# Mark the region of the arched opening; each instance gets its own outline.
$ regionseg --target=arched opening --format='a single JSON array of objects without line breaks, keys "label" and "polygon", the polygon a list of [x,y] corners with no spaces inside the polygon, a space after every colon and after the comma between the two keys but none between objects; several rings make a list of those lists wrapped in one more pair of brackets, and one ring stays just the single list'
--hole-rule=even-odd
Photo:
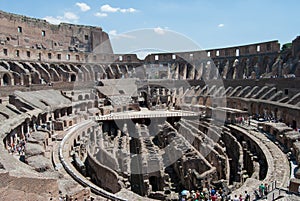
[{"label": "arched opening", "polygon": [[297,124],[296,120],[292,120],[292,126],[291,126],[295,131],[297,128]]},{"label": "arched opening", "polygon": [[147,99],[148,101],[148,96],[146,91],[142,91],[141,93],[142,101],[139,102],[141,108],[142,107],[148,107],[148,104]]},{"label": "arched opening", "polygon": [[4,86],[8,86],[11,85],[11,79],[9,75],[8,74],[4,74],[3,77],[3,84]]},{"label": "arched opening", "polygon": [[76,76],[77,75],[73,74],[71,76],[71,82],[75,82],[76,80]]},{"label": "arched opening", "polygon": [[157,186],[158,181],[157,177],[153,176],[152,175],[149,179],[150,184],[152,187],[152,191],[158,191],[159,190],[158,185]]}]

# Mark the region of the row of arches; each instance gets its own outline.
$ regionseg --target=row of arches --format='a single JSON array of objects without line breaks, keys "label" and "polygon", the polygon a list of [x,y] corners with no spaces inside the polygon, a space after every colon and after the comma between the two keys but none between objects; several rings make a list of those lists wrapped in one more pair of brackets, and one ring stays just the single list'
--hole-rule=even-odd
[{"label": "row of arches", "polygon": [[129,71],[134,69],[134,66],[130,65],[111,65],[97,64],[93,65],[71,64],[61,64],[37,63],[10,61],[0,61],[0,77],[1,81],[0,86],[20,85],[45,84],[50,84],[56,82],[74,82],[78,81],[81,82],[98,81],[102,79],[110,79],[129,78]]}]

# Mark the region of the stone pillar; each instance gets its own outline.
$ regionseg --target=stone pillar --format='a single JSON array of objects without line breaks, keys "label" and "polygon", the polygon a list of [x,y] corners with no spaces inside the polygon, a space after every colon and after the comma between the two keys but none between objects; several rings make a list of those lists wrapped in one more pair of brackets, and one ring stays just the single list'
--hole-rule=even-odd
[{"label": "stone pillar", "polygon": [[175,74],[174,79],[177,79],[175,80],[179,79],[179,65],[177,62],[175,69]]},{"label": "stone pillar", "polygon": [[194,80],[195,78],[195,65],[191,65],[191,69],[189,79]]},{"label": "stone pillar", "polygon": [[239,72],[240,68],[239,70],[240,65],[239,64],[239,60],[237,59],[236,58],[233,64],[234,71],[233,75],[233,79],[238,79],[239,77]]},{"label": "stone pillar", "polygon": [[24,74],[21,74],[20,79],[20,85],[24,85]]},{"label": "stone pillar", "polygon": [[27,131],[28,137],[30,134],[30,126],[28,122],[27,123]]},{"label": "stone pillar", "polygon": [[31,85],[32,83],[32,78],[30,74],[29,74],[25,76],[28,76],[28,84]]},{"label": "stone pillar", "polygon": [[10,147],[14,142],[13,136],[10,136]]},{"label": "stone pillar", "polygon": [[226,79],[227,78],[227,74],[229,69],[229,61],[228,59],[224,67],[222,74],[223,79]]},{"label": "stone pillar", "polygon": [[206,63],[205,70],[205,78],[206,80],[210,80],[211,68],[211,61],[209,61]]},{"label": "stone pillar", "polygon": [[171,69],[170,65],[171,64],[168,64],[167,71],[167,78],[170,79],[172,78],[171,70],[170,67]]},{"label": "stone pillar", "polygon": [[203,64],[202,61],[199,65],[198,69],[196,69],[196,80],[200,80],[202,76],[203,70]]},{"label": "stone pillar", "polygon": [[184,64],[183,74],[182,79],[185,80],[187,79],[187,64]]},{"label": "stone pillar", "polygon": [[24,125],[23,124],[19,126],[21,126],[21,133],[22,139],[25,139],[24,130]]}]

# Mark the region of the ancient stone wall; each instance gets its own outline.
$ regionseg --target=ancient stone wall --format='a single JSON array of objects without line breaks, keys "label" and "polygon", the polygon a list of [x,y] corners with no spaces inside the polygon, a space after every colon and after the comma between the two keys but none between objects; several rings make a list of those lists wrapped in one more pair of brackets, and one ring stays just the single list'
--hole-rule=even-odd
[{"label": "ancient stone wall", "polygon": [[297,37],[297,38],[292,41],[292,56],[297,59],[299,60],[300,58],[300,36]]},{"label": "ancient stone wall", "polygon": [[113,193],[116,193],[121,190],[121,185],[120,185],[118,177],[116,173],[115,173],[110,169],[102,165],[94,158],[89,154],[88,155],[86,159],[86,162],[88,173],[90,176],[93,182],[102,188],[109,191]]},{"label": "ancient stone wall", "polygon": [[[71,54],[77,53],[74,57],[76,61],[83,60],[82,52],[90,52],[94,51],[99,54],[101,53],[112,54],[112,49],[108,34],[102,31],[102,28],[98,27],[86,26],[62,23],[58,25],[54,25],[47,22],[47,21],[9,13],[0,11],[0,22],[1,26],[0,41],[1,46],[4,46],[1,52],[0,58],[11,57],[9,58],[27,59],[33,57],[33,59],[58,60],[71,60],[71,55],[66,54],[65,52],[69,52]],[[21,49],[26,48],[27,50]]]}]

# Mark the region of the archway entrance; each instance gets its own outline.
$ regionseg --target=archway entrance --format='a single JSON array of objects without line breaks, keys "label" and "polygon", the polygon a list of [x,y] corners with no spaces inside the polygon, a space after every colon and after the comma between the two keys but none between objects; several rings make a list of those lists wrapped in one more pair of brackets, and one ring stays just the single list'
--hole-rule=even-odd
[{"label": "archway entrance", "polygon": [[8,86],[11,85],[11,79],[9,75],[8,74],[4,74],[3,77],[3,84],[4,86]]},{"label": "archway entrance", "polygon": [[157,177],[153,176],[152,175],[149,179],[149,182],[152,187],[152,191],[158,191],[159,189],[157,183],[158,185],[158,181]]},{"label": "archway entrance", "polygon": [[75,82],[76,80],[76,75],[72,74],[71,77],[71,82]]}]

